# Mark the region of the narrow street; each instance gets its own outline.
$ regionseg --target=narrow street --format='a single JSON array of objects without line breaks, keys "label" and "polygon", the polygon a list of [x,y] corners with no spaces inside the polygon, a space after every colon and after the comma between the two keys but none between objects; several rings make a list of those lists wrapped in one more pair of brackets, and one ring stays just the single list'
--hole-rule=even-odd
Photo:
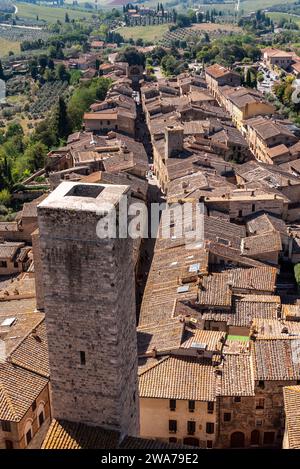
[{"label": "narrow street", "polygon": [[[158,182],[155,175],[148,177],[148,193],[147,197],[148,217],[148,238],[142,240],[140,251],[140,257],[137,275],[136,297],[137,311],[137,323],[139,319],[140,309],[145,288],[152,261],[156,239],[151,237],[151,204],[164,202],[163,196],[158,184]],[[136,139],[143,143],[145,149],[148,157],[149,169],[153,162],[153,152],[150,134],[146,123],[140,99],[140,101],[137,107],[136,132]],[[140,94],[140,86],[136,89]]]}]

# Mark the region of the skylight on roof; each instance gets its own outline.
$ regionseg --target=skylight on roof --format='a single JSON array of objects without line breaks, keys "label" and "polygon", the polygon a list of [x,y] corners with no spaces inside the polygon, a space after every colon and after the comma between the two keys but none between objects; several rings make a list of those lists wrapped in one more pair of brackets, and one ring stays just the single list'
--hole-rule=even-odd
[{"label": "skylight on roof", "polygon": [[14,323],[16,320],[16,318],[14,317],[9,317],[11,318],[6,318],[1,324],[1,326],[6,326],[11,327]]},{"label": "skylight on roof", "polygon": [[184,286],[179,286],[177,289],[177,293],[181,293],[188,292],[189,290],[189,286],[187,285],[182,285]]},{"label": "skylight on roof", "polygon": [[192,342],[191,347],[192,348],[196,348],[196,349],[205,351],[207,347],[207,344],[205,343]]},{"label": "skylight on roof", "polygon": [[227,239],[221,238],[219,238],[217,239],[218,243],[228,246],[229,245],[229,241]]},{"label": "skylight on roof", "polygon": [[200,263],[196,263],[189,266],[189,272],[198,272],[200,269]]}]

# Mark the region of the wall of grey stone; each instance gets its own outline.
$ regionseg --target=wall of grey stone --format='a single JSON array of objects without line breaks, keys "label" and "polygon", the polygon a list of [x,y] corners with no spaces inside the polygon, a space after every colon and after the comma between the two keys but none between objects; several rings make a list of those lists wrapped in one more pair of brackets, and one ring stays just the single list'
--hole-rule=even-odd
[{"label": "wall of grey stone", "polygon": [[44,309],[44,297],[43,278],[42,267],[40,247],[39,234],[39,230],[37,229],[31,234],[32,241],[32,245],[34,264],[35,285],[36,299],[36,305],[37,309],[42,310]]},{"label": "wall of grey stone", "polygon": [[[77,211],[38,207],[41,255],[43,265],[44,297],[49,348],[54,418],[58,418],[118,429],[122,432],[132,435],[138,434],[139,427],[135,303],[135,286],[132,247],[132,241],[127,239],[116,239],[102,240],[97,237],[96,230],[98,218],[94,212]],[[81,365],[80,352],[85,352],[86,364]]]}]

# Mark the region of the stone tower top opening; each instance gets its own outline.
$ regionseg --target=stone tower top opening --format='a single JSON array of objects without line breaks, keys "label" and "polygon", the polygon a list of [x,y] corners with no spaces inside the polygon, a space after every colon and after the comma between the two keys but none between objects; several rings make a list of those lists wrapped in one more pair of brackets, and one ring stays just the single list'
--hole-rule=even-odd
[{"label": "stone tower top opening", "polygon": [[71,190],[64,196],[88,197],[97,198],[99,195],[104,189],[104,187],[99,185],[98,185],[79,184],[72,187]]},{"label": "stone tower top opening", "polygon": [[39,208],[43,208],[63,210],[94,212],[99,213],[103,207],[104,204],[113,204],[116,208],[119,204],[122,197],[128,195],[129,190],[129,186],[123,185],[108,185],[104,184],[98,185],[94,184],[68,181],[64,181],[39,205]]}]

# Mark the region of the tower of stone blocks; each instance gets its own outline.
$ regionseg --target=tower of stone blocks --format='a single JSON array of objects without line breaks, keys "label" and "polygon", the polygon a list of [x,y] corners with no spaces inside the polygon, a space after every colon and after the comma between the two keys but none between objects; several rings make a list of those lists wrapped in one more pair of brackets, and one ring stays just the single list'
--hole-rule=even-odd
[{"label": "tower of stone blocks", "polygon": [[182,125],[176,125],[174,126],[167,126],[165,129],[165,159],[171,158],[171,157],[175,156],[183,150],[184,136],[184,130]]},{"label": "tower of stone blocks", "polygon": [[123,434],[137,435],[139,426],[136,327],[135,284],[132,249],[132,240],[116,238],[100,239],[97,235],[97,224],[103,212],[103,203],[110,203],[118,210],[121,197],[128,194],[129,186],[87,184],[68,182],[62,182],[38,207],[38,219],[40,234],[40,246],[44,288],[44,302],[49,349],[53,410],[53,417],[118,430]]}]

